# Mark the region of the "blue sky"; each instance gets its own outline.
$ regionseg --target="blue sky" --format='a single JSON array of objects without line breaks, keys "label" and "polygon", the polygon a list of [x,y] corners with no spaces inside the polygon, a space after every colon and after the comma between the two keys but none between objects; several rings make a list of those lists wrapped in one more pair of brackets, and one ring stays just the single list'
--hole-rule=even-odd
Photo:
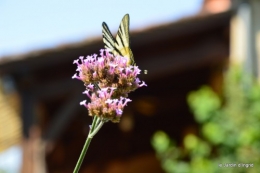
[{"label": "blue sky", "polygon": [[0,31],[0,57],[6,55],[11,55],[19,53],[25,53],[29,51],[55,47],[61,44],[80,41],[88,38],[100,36],[101,38],[101,24],[104,20],[108,25],[114,34],[115,33],[124,14],[129,13],[130,15],[130,30],[133,30],[146,27],[155,24],[163,23],[176,20],[182,17],[194,14],[201,8],[202,0],[151,0],[147,1],[133,0],[128,1],[120,0],[79,0],[71,1],[51,0],[53,1],[27,0],[20,1],[18,0],[0,0],[0,20],[1,24]]},{"label": "blue sky", "polygon": [[3,171],[5,172],[3,173],[18,173],[20,168],[22,156],[22,154],[21,150],[19,146],[14,146],[5,151],[0,153],[0,172]]}]

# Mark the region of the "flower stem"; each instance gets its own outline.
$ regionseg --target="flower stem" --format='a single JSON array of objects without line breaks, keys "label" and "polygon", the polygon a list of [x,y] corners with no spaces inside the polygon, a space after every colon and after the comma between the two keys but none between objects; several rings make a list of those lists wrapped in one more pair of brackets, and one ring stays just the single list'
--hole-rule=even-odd
[{"label": "flower stem", "polygon": [[92,139],[93,138],[87,137],[86,141],[82,150],[80,156],[76,165],[74,169],[73,173],[78,173],[78,172],[80,168],[86,153],[90,143]]},{"label": "flower stem", "polygon": [[94,136],[100,129],[104,123],[104,121],[102,120],[100,120],[100,118],[96,116],[95,115],[91,126],[90,129],[89,133],[82,150],[80,156],[74,169],[73,173],[78,173],[79,170],[83,161],[89,146],[91,141]]},{"label": "flower stem", "polygon": [[88,137],[90,138],[94,138],[92,137],[99,131],[102,126],[103,126],[104,122],[102,119],[101,122],[100,121],[98,125],[96,125],[95,130],[94,130],[90,133]]}]

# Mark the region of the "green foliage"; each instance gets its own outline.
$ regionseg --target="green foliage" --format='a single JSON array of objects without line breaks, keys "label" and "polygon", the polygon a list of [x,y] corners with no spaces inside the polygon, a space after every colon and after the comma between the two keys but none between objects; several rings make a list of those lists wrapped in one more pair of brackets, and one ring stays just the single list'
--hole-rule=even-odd
[{"label": "green foliage", "polygon": [[[243,76],[240,70],[233,68],[225,74],[224,97],[221,98],[213,92],[211,88],[204,86],[199,90],[191,93],[188,97],[188,102],[197,122],[200,124],[199,135],[189,134],[184,137],[182,147],[177,146],[169,136],[162,131],[155,133],[152,140],[152,144],[158,156],[161,160],[162,166],[167,173],[250,173],[254,173],[259,172],[260,168],[260,93],[260,85],[256,83],[248,82],[249,77]],[[226,165],[228,164],[237,164],[235,165]]]}]

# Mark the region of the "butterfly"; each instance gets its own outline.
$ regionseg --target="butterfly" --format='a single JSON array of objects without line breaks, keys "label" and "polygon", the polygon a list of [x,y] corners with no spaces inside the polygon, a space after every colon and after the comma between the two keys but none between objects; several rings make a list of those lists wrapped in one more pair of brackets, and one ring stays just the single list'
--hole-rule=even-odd
[{"label": "butterfly", "polygon": [[115,56],[118,55],[122,56],[127,58],[127,64],[130,65],[135,65],[133,54],[130,48],[129,31],[129,23],[130,19],[129,18],[129,14],[125,14],[120,24],[119,29],[117,33],[116,38],[114,38],[105,22],[102,23],[102,29],[103,41],[105,45],[105,48],[109,49]]}]

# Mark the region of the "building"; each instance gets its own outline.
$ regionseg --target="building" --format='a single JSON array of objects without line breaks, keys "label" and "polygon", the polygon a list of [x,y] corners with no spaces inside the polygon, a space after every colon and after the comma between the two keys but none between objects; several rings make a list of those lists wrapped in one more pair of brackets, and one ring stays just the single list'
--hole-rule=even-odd
[{"label": "building", "polygon": [[[150,144],[150,140],[154,132],[158,130],[163,130],[180,142],[184,134],[196,131],[196,125],[186,102],[186,97],[189,92],[196,89],[202,85],[210,84],[217,92],[221,92],[222,71],[226,66],[229,55],[229,26],[231,15],[231,11],[211,14],[201,14],[175,22],[131,32],[131,41],[136,63],[142,69],[149,70],[147,75],[142,74],[140,78],[148,84],[148,88],[142,88],[129,95],[133,101],[125,110],[120,124],[106,123],[93,140],[83,164],[82,172],[100,172],[104,173],[131,172],[145,172],[156,173],[162,171]],[[59,173],[72,172],[86,138],[91,119],[87,114],[87,110],[83,107],[79,106],[79,102],[85,99],[83,93],[84,87],[80,81],[70,79],[77,68],[71,63],[80,56],[96,53],[104,46],[101,37],[75,44],[63,45],[53,49],[32,52],[27,54],[9,57],[3,57],[0,62],[0,74],[4,82],[13,84],[14,88],[18,93],[21,108],[20,115],[22,122],[22,133],[24,137],[24,148],[25,154],[23,168],[24,172],[39,172],[47,168],[48,172]]]}]

